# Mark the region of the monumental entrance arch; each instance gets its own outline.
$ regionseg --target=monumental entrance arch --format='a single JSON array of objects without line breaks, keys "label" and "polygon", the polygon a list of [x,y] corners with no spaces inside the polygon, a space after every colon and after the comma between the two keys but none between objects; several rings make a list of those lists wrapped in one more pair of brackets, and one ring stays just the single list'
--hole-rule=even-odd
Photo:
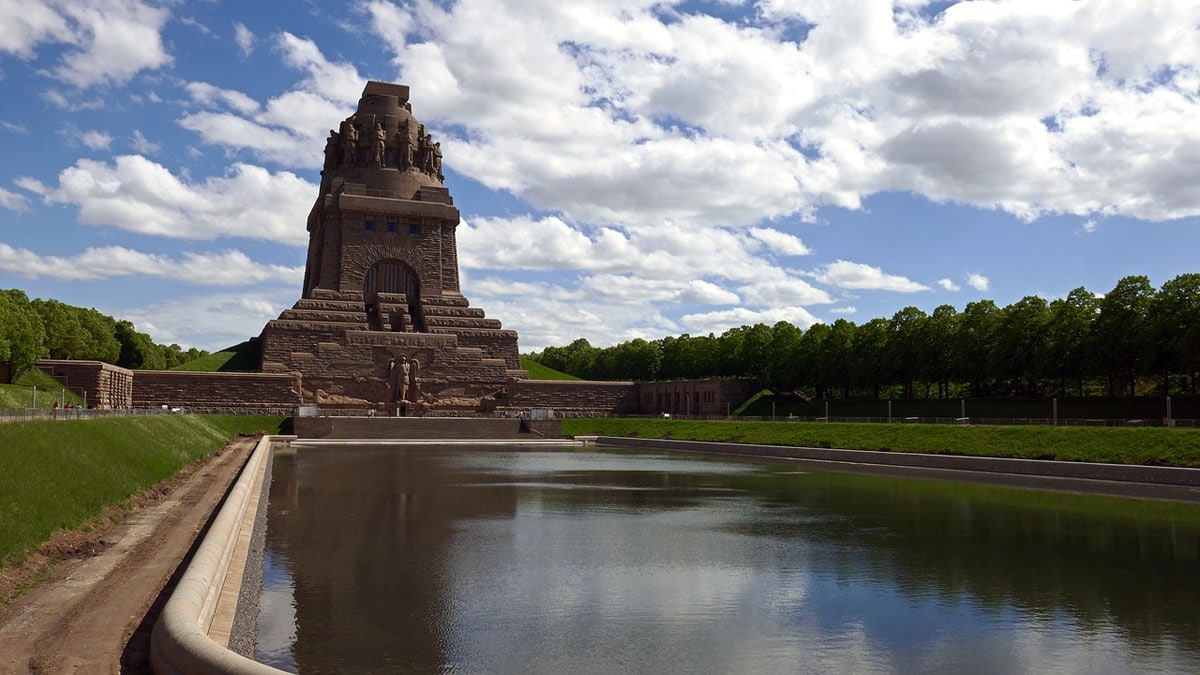
[{"label": "monumental entrance arch", "polygon": [[[511,384],[529,377],[520,367],[516,334],[471,305],[460,292],[456,240],[459,213],[443,182],[441,145],[413,115],[407,86],[369,81],[354,113],[328,134],[319,194],[307,220],[309,243],[302,299],[264,327],[261,337],[263,372],[300,372],[306,401],[353,406],[406,404],[445,410],[473,410],[509,395]],[[397,385],[397,363],[418,374]]]}]

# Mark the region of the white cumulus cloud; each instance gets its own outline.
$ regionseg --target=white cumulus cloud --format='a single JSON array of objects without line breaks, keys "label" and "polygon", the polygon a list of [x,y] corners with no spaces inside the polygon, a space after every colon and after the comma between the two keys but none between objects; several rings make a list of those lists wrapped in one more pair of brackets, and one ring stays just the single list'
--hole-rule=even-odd
[{"label": "white cumulus cloud", "polygon": [[165,167],[138,155],[118,156],[112,163],[83,159],[59,173],[57,186],[48,186],[28,177],[17,180],[19,185],[40,194],[46,202],[71,205],[78,209],[80,222],[89,225],[106,225],[144,234],[185,239],[212,239],[220,237],[240,237],[269,240],[292,245],[303,245],[308,240],[304,224],[317,187],[289,172],[273,173],[263,168],[245,164],[233,164],[226,175],[193,182],[174,175]]},{"label": "white cumulus cloud", "polygon": [[972,273],[967,276],[967,284],[974,289],[981,292],[989,290],[990,285],[990,280],[984,275],[977,273]]},{"label": "white cumulus cloud", "polygon": [[929,287],[902,276],[885,273],[878,267],[842,260],[838,260],[820,268],[813,275],[817,280],[840,288],[864,290],[880,290],[900,292],[913,292],[929,290]]},{"label": "white cumulus cloud", "polygon": [[81,89],[102,84],[123,84],[143,70],[155,70],[171,63],[173,58],[166,52],[160,31],[171,14],[167,9],[135,0],[49,0],[40,2],[27,0],[7,0],[0,4],[0,49],[27,59],[35,58],[37,46],[44,44],[67,45],[67,49],[50,73],[56,78]]},{"label": "white cumulus cloud", "polygon": [[71,281],[96,280],[127,276],[144,276],[164,278],[200,285],[230,286],[273,282],[299,285],[303,277],[303,268],[256,263],[240,251],[230,250],[215,252],[184,253],[180,258],[147,253],[119,246],[93,247],[71,257],[40,255],[32,251],[0,243],[0,269],[28,278],[46,277]]}]

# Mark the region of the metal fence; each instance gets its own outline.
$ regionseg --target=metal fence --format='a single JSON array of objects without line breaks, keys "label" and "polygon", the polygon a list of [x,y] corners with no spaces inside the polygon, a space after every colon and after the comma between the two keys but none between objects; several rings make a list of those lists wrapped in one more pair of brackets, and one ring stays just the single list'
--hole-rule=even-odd
[{"label": "metal fence", "polygon": [[1059,426],[1082,427],[1169,427],[1194,429],[1200,426],[1200,420],[1190,419],[1117,419],[1097,418],[1093,419],[1073,418],[1060,419],[1056,421],[1052,418],[995,418],[973,417],[859,417],[757,416],[747,416],[734,418],[707,416],[672,415],[673,419],[703,420],[724,419],[738,421],[809,422],[903,424],[980,425],[1003,426]]}]

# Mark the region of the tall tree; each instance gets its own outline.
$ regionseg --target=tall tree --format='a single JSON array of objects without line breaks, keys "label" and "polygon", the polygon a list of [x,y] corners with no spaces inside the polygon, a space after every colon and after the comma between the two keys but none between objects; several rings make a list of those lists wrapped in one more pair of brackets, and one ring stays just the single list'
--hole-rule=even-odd
[{"label": "tall tree", "polygon": [[882,386],[887,383],[892,375],[888,353],[888,344],[890,329],[890,321],[877,317],[859,326],[855,332],[851,348],[851,376],[855,386],[869,389],[875,399],[880,398]]},{"label": "tall tree", "polygon": [[928,316],[921,310],[911,305],[896,312],[889,323],[888,351],[890,366],[896,380],[903,385],[903,396],[907,399],[914,398],[914,384],[920,369],[920,357],[924,347],[925,326]]},{"label": "tall tree", "polygon": [[798,346],[795,359],[793,380],[797,388],[811,387],[816,398],[828,398],[830,382],[826,379],[826,372],[820,367],[824,343],[832,331],[828,324],[818,323],[810,327],[803,335]]},{"label": "tall tree", "polygon": [[1059,381],[1059,395],[1066,395],[1068,381],[1074,386],[1080,397],[1085,394],[1085,381],[1089,375],[1092,324],[1099,311],[1099,301],[1094,294],[1082,286],[1069,292],[1065,298],[1055,300],[1049,304],[1049,320],[1047,326],[1048,344],[1047,374]]},{"label": "tall tree", "polygon": [[1013,395],[1036,396],[1047,369],[1046,338],[1049,313],[1045,299],[1035,296],[1027,296],[1002,311],[993,351],[997,369],[996,374],[1010,383],[1010,390]]},{"label": "tall tree", "polygon": [[1150,333],[1148,323],[1149,310],[1154,298],[1154,289],[1146,276],[1127,276],[1118,281],[1115,287],[1100,302],[1100,312],[1093,324],[1093,333],[1098,369],[1107,376],[1109,396],[1117,396],[1119,390],[1133,396],[1136,392],[1136,378],[1143,370],[1148,358]]},{"label": "tall tree", "polygon": [[1155,296],[1149,311],[1149,319],[1152,342],[1151,365],[1162,374],[1164,395],[1170,395],[1170,374],[1175,372],[1185,375],[1190,392],[1195,394],[1197,389],[1197,373],[1200,369],[1200,274],[1190,273],[1180,275],[1164,283]]},{"label": "tall tree", "polygon": [[792,323],[781,321],[773,325],[771,339],[766,359],[765,386],[777,391],[788,391],[796,389],[800,384],[794,366],[803,332]]},{"label": "tall tree", "polygon": [[126,320],[116,321],[115,330],[115,337],[120,346],[119,354],[115,364],[125,368],[158,370],[166,367],[165,359],[160,349],[147,334],[138,332],[133,324]]},{"label": "tall tree", "polygon": [[925,324],[925,331],[920,359],[922,367],[922,377],[937,384],[939,399],[949,398],[950,380],[952,372],[953,343],[957,328],[959,317],[956,309],[950,305],[941,305],[936,308]]},{"label": "tall tree", "polygon": [[19,376],[38,359],[47,355],[44,328],[40,318],[23,291],[14,290],[0,291],[0,366],[0,382],[10,381]]},{"label": "tall tree", "polygon": [[970,384],[972,396],[988,396],[994,376],[993,359],[993,347],[1000,320],[1000,311],[992,300],[982,300],[966,304],[962,313],[954,340],[955,353],[954,357],[955,369],[959,379]]},{"label": "tall tree", "polygon": [[843,398],[850,398],[852,383],[851,377],[852,345],[857,328],[855,324],[845,319],[838,319],[830,327],[829,333],[821,344],[818,368],[822,375],[822,379],[828,383],[829,387],[841,388]]}]

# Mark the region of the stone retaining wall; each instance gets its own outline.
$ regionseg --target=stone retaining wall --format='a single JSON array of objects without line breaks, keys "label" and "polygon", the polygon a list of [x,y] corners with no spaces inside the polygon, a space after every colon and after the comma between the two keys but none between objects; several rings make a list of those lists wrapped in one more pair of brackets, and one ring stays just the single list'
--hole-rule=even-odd
[{"label": "stone retaining wall", "polygon": [[506,408],[527,410],[534,408],[551,409],[564,416],[598,416],[614,414],[639,414],[638,384],[634,382],[610,382],[563,380],[521,380],[514,383],[512,397],[505,404]]},{"label": "stone retaining wall", "polygon": [[137,407],[157,407],[162,405],[185,408],[192,412],[253,411],[276,414],[292,414],[301,402],[300,375],[296,373],[243,373],[164,371],[133,371],[133,404]]},{"label": "stone retaining wall", "polygon": [[106,408],[126,408],[133,405],[133,371],[103,362],[63,359],[43,359],[35,362],[35,367],[49,374],[78,396],[85,398],[88,407],[96,405]]}]

